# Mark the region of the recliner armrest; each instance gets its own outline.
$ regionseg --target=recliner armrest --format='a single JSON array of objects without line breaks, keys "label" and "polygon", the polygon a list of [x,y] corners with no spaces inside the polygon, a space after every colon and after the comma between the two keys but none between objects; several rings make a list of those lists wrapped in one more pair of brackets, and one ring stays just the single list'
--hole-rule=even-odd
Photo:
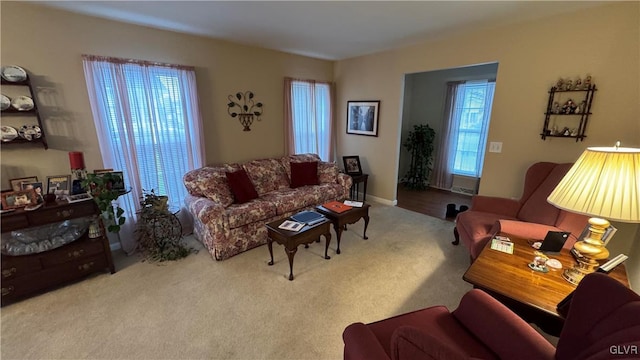
[{"label": "recliner armrest", "polygon": [[353,359],[372,360],[389,360],[389,357],[373,332],[364,323],[354,323],[346,327],[343,333],[344,349],[344,359],[347,360]]},{"label": "recliner armrest", "polygon": [[[492,234],[503,233],[510,234],[524,239],[543,240],[547,234],[548,231],[563,231],[560,229],[553,226],[543,224],[512,220],[501,219],[501,220],[496,221],[490,233]],[[569,244],[565,244],[568,246],[572,245],[573,241]]]},{"label": "recliner armrest", "polygon": [[464,295],[458,307],[453,313],[456,319],[460,322],[483,343],[501,358],[506,359],[532,360],[545,359],[553,359],[555,355],[555,347],[521,318],[505,306],[486,293],[477,289],[473,289]]},{"label": "recliner armrest", "polygon": [[509,217],[516,217],[521,205],[519,201],[511,199],[498,197],[476,195],[472,197],[472,204],[470,210],[491,213],[508,216]]}]

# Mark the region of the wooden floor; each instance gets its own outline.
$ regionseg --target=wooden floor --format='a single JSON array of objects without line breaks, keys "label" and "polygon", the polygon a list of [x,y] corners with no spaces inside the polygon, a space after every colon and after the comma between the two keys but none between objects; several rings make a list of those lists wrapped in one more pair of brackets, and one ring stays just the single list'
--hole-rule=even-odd
[{"label": "wooden floor", "polygon": [[445,218],[447,204],[452,203],[456,204],[456,210],[462,205],[471,206],[471,196],[454,193],[448,191],[430,188],[422,191],[407,189],[399,183],[397,193],[397,206],[409,210],[439,218],[453,221],[453,218]]}]

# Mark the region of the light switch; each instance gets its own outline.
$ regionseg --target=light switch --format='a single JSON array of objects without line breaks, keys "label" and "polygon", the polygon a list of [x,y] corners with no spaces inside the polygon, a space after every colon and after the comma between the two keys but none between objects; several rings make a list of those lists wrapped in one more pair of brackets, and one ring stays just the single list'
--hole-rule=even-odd
[{"label": "light switch", "polygon": [[489,151],[490,152],[497,153],[501,153],[502,149],[502,142],[490,142]]}]

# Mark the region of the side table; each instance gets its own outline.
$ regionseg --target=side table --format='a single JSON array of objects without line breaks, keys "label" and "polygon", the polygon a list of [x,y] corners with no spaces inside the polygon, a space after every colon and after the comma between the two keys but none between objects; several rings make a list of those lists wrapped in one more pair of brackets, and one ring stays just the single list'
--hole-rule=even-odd
[{"label": "side table", "polygon": [[364,184],[363,189],[363,197],[362,202],[366,201],[366,194],[367,188],[368,174],[361,174],[359,175],[350,175],[352,178],[353,182],[352,186],[350,190],[350,198],[353,200],[358,201],[359,186],[361,182],[362,183]]},{"label": "side table", "polygon": [[328,249],[331,238],[329,220],[325,220],[312,226],[306,225],[300,231],[290,231],[278,228],[287,218],[266,224],[268,235],[267,243],[270,255],[270,260],[268,264],[270,267],[274,264],[272,244],[273,241],[284,246],[289,261],[290,271],[289,279],[291,282],[294,278],[293,271],[293,260],[299,245],[303,244],[307,245],[319,239],[322,234],[325,237],[326,241],[324,258],[328,260],[331,256],[328,256]]},{"label": "side table", "polygon": [[353,224],[363,218],[364,220],[364,226],[363,239],[367,240],[366,232],[369,222],[369,211],[370,205],[365,203],[364,203],[362,207],[355,207],[341,213],[334,212],[322,206],[317,206],[316,210],[324,215],[333,223],[337,238],[337,254],[341,254],[340,247],[340,242],[342,233],[346,228],[346,224]]}]

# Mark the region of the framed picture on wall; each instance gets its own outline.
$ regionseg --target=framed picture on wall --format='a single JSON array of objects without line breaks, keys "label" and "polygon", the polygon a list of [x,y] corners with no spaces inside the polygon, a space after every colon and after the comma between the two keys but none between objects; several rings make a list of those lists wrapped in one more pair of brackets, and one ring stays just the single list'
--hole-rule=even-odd
[{"label": "framed picture on wall", "polygon": [[378,125],[380,101],[348,101],[347,112],[347,126],[346,133],[351,134],[371,136],[378,136]]}]

